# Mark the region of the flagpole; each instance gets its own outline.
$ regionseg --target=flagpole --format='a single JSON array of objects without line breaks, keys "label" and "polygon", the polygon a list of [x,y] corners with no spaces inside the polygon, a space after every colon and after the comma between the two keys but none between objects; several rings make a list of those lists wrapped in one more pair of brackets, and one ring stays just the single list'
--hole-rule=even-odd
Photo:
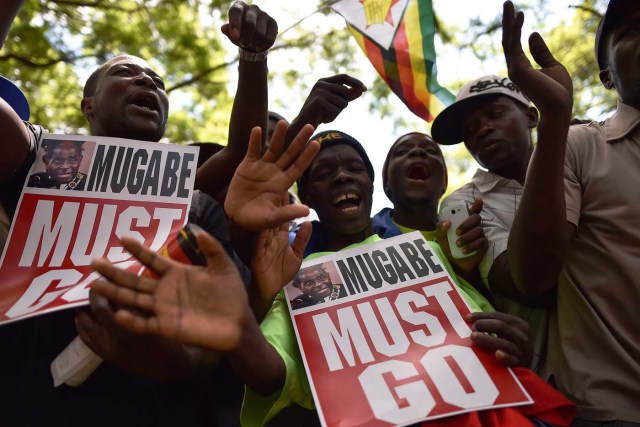
[{"label": "flagpole", "polygon": [[308,14],[294,23],[278,34],[277,38],[279,38],[287,32],[297,26],[305,20],[317,13],[321,12],[341,0],[329,0],[324,3],[319,4],[321,5],[316,10]]}]

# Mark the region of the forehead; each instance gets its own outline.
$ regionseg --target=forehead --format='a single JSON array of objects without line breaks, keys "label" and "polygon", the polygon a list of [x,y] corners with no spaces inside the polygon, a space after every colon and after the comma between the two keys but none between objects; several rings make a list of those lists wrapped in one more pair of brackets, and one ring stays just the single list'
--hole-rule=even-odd
[{"label": "forehead", "polygon": [[364,162],[358,152],[352,147],[346,144],[338,143],[340,144],[333,145],[324,149],[319,152],[311,166],[312,170],[315,167],[329,165],[335,165],[337,166],[343,163],[349,163],[353,161],[358,161],[364,164]]},{"label": "forehead", "polygon": [[319,267],[313,267],[305,269],[299,272],[297,276],[296,277],[297,280],[301,281],[306,280],[308,279],[326,275],[326,273],[322,268],[318,266]]},{"label": "forehead", "polygon": [[419,133],[412,133],[400,137],[393,147],[393,150],[403,147],[414,147],[419,146],[424,148],[428,148],[435,147],[439,150],[437,143],[428,135]]},{"label": "forehead", "polygon": [[155,74],[157,74],[148,62],[141,58],[134,56],[124,55],[122,56],[118,56],[110,60],[104,64],[104,68],[105,72],[122,65],[143,70]]},{"label": "forehead", "polygon": [[468,106],[463,114],[462,119],[463,121],[476,116],[485,114],[488,111],[494,108],[499,107],[510,109],[519,110],[519,106],[514,100],[507,96],[497,95],[498,96],[480,97]]},{"label": "forehead", "polygon": [[54,147],[53,146],[52,152],[55,154],[62,152],[75,151],[80,151],[80,148],[76,146],[73,142],[69,141],[64,141],[59,144]]}]

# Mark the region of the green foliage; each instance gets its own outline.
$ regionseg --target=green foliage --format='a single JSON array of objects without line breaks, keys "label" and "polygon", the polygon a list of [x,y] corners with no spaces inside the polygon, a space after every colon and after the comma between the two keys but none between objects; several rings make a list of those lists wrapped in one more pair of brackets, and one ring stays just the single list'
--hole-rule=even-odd
[{"label": "green foliage", "polygon": [[[90,72],[100,63],[117,53],[129,53],[144,57],[165,77],[171,101],[170,119],[166,137],[173,141],[214,141],[225,143],[232,99],[228,92],[229,70],[235,63],[222,46],[220,28],[231,0],[27,0],[16,19],[0,56],[0,73],[17,82],[27,94],[32,106],[32,121],[43,124],[52,131],[87,133],[86,122],[79,109],[82,85]],[[293,90],[293,94],[276,94],[287,113],[295,113],[314,81],[309,79],[309,70],[326,70],[326,76],[337,73],[360,74],[354,57],[363,55],[341,22],[328,23],[333,14],[325,6],[329,2],[316,0],[306,9],[312,11],[314,3],[322,14],[297,25],[279,38],[272,54],[286,50],[288,55],[274,56],[282,67],[270,76],[275,90],[283,86]],[[570,24],[550,27],[549,0],[527,0],[518,4],[541,32],[560,61],[565,64],[574,78],[576,116],[597,118],[614,107],[615,93],[604,91],[599,81],[593,53],[593,36],[600,11],[604,10],[606,0],[577,0],[575,7],[575,15]],[[436,17],[436,23],[442,42],[459,50],[472,52],[479,61],[503,61],[500,43],[500,10],[489,20],[472,19],[464,29],[451,26]],[[378,76],[369,86],[365,99],[370,105],[370,111],[382,118],[390,117],[398,129],[407,127],[407,116],[390,103],[391,91]],[[463,82],[448,84],[454,92]],[[319,16],[314,25],[305,25]],[[468,158],[461,163],[470,166]]]},{"label": "green foliage", "polygon": [[115,54],[130,53],[147,59],[165,78],[167,90],[171,98],[170,125],[165,137],[173,141],[210,140],[225,142],[232,100],[227,92],[226,85],[228,79],[226,53],[220,42],[219,22],[215,22],[207,11],[227,9],[230,1],[208,0],[120,0],[29,0],[21,10],[14,24],[0,56],[0,73],[17,82],[27,94],[32,108],[32,121],[43,124],[52,131],[87,132],[86,123],[79,108],[84,80],[96,66]]}]

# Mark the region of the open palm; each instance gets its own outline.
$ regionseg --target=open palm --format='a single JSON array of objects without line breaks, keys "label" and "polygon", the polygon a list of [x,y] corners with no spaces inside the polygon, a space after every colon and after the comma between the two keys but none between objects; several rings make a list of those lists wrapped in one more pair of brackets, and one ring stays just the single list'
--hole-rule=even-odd
[{"label": "open palm", "polygon": [[229,186],[225,203],[225,210],[231,221],[246,230],[256,232],[275,227],[299,217],[308,216],[309,210],[307,206],[295,204],[284,204],[282,196],[309,165],[319,150],[318,142],[307,143],[313,131],[313,127],[308,125],[303,127],[289,147],[283,151],[285,134],[288,128],[285,122],[281,121],[276,127],[269,147],[265,153],[261,156],[261,128],[253,128],[246,156],[237,168]]},{"label": "open palm", "polygon": [[233,348],[240,339],[247,310],[247,297],[242,280],[235,266],[220,244],[205,232],[199,232],[196,238],[201,251],[208,261],[206,267],[183,264],[158,255],[143,246],[136,239],[122,238],[122,245],[144,265],[157,274],[158,278],[142,277],[118,268],[105,259],[95,260],[92,265],[105,279],[94,283],[91,289],[112,301],[127,307],[118,309],[115,314],[116,321],[122,326],[135,332],[155,334],[180,341],[186,344],[202,346],[215,350],[227,350]]}]

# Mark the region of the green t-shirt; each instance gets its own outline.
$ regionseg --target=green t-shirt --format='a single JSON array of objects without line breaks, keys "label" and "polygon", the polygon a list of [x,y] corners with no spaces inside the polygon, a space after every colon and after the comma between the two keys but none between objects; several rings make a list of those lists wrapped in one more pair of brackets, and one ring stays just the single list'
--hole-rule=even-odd
[{"label": "green t-shirt", "polygon": [[[257,427],[265,425],[268,421],[285,408],[292,405],[297,404],[306,409],[314,409],[314,402],[302,360],[285,298],[283,290],[276,297],[270,310],[260,326],[263,334],[269,343],[273,346],[283,359],[286,369],[286,377],[284,387],[269,396],[262,396],[246,387],[240,420],[243,427]],[[434,254],[438,257],[453,279],[473,312],[484,311],[495,311],[490,303],[471,285],[455,274],[453,269],[437,242],[429,241]],[[344,250],[383,240],[377,235],[373,235],[361,242],[342,248]],[[320,252],[309,255],[305,260],[313,259],[333,252]]]}]

